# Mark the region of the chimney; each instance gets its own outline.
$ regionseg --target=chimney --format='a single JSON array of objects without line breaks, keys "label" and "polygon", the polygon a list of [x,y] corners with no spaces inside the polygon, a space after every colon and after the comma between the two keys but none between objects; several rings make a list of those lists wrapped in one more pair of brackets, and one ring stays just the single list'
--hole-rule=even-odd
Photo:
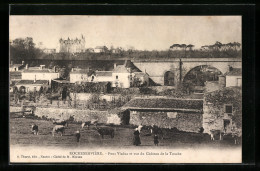
[{"label": "chimney", "polygon": [[56,72],[56,66],[54,66],[54,72]]},{"label": "chimney", "polygon": [[229,71],[232,71],[233,69],[233,67],[229,65]]},{"label": "chimney", "polygon": [[26,69],[28,69],[28,64],[26,64]]},{"label": "chimney", "polygon": [[22,65],[24,65],[24,61],[22,61]]},{"label": "chimney", "polygon": [[36,81],[36,76],[35,74],[34,84]]},{"label": "chimney", "polygon": [[220,88],[222,88],[226,87],[226,79],[224,75],[219,75],[219,84]]},{"label": "chimney", "polygon": [[118,64],[114,63],[114,69],[118,66],[116,65]]},{"label": "chimney", "polygon": [[13,61],[11,59],[11,65],[13,65]]},{"label": "chimney", "polygon": [[125,67],[127,63],[127,60],[125,60],[124,65]]}]

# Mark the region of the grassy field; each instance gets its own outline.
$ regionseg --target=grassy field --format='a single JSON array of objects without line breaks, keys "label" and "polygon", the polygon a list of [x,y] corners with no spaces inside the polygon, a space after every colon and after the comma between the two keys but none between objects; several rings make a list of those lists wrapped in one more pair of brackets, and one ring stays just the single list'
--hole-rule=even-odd
[{"label": "grassy field", "polygon": [[[57,134],[53,137],[51,133],[52,129],[54,126],[52,121],[45,120],[33,118],[23,117],[18,117],[11,113],[10,122],[10,145],[27,146],[37,146],[60,147],[67,147],[71,148],[75,147],[95,147],[126,148],[133,147],[133,135],[134,129],[130,126],[113,126],[115,131],[115,135],[113,139],[106,134],[103,140],[93,125],[89,129],[85,128],[81,129],[81,124],[73,122],[68,125],[65,130],[65,135],[61,136]],[[158,148],[175,148],[179,147],[184,148],[190,148],[211,147],[215,148],[230,147],[238,147],[238,145],[234,145],[233,141],[229,140],[219,141],[210,141],[209,135],[205,134],[194,133],[180,132],[173,132],[169,131],[164,133],[164,139],[159,138],[159,147],[155,147]],[[140,135],[141,141],[141,146],[145,148],[155,148],[153,143],[153,136],[149,135],[149,130],[142,130]],[[31,131],[31,126],[33,123],[37,124],[39,128],[39,135],[34,135]],[[75,131],[80,130],[81,134],[80,143],[76,142]],[[106,125],[100,125],[100,127],[109,127]]]}]

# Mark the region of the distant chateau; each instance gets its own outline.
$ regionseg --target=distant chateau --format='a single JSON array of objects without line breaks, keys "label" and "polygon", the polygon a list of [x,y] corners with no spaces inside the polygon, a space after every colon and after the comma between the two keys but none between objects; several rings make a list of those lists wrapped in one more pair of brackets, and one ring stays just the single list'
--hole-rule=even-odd
[{"label": "distant chateau", "polygon": [[59,52],[66,52],[71,53],[84,52],[85,50],[85,36],[84,38],[82,34],[80,39],[76,38],[77,39],[70,39],[69,36],[67,40],[63,40],[62,37],[59,41]]}]

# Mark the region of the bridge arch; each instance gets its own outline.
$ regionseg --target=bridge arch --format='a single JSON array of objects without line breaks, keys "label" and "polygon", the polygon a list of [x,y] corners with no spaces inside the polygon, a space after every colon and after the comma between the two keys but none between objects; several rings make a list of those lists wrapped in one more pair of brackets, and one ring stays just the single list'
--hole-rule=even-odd
[{"label": "bridge arch", "polygon": [[187,72],[183,78],[183,83],[186,84],[190,84],[196,86],[204,86],[204,83],[207,81],[218,81],[218,76],[223,74],[220,69],[217,68],[211,65],[200,65],[192,68]]},{"label": "bridge arch", "polygon": [[166,71],[164,74],[164,85],[167,86],[174,86],[175,84],[175,75],[173,71]]}]

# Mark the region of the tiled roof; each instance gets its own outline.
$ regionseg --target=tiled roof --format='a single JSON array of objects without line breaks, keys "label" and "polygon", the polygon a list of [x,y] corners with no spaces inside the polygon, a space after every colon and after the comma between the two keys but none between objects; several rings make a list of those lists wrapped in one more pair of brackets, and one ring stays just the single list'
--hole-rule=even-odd
[{"label": "tiled roof", "polygon": [[35,69],[36,70],[32,70],[28,69],[30,70],[25,70],[22,72],[27,73],[56,73],[54,71],[47,69],[41,69],[37,70]]},{"label": "tiled roof", "polygon": [[141,76],[148,75],[146,73],[142,72],[134,72],[135,76]]},{"label": "tiled roof", "polygon": [[106,46],[96,46],[95,49],[106,49]]},{"label": "tiled roof", "polygon": [[33,81],[35,80],[21,80],[15,84],[17,85],[21,85],[36,84],[47,84],[48,82],[48,80],[36,80],[36,82]]},{"label": "tiled roof", "polygon": [[21,79],[21,72],[17,71],[13,72],[9,72],[10,78],[11,79]]},{"label": "tiled roof", "polygon": [[104,76],[111,77],[112,75],[112,71],[96,71],[96,75],[99,76]]},{"label": "tiled roof", "polygon": [[227,76],[242,76],[242,69],[240,68],[233,68],[233,69],[225,74]]},{"label": "tiled roof", "polygon": [[129,72],[125,66],[123,65],[118,65],[113,71],[113,72],[118,73],[129,73]]},{"label": "tiled roof", "polygon": [[123,109],[127,109],[146,110],[174,110],[187,111],[191,111],[202,112],[203,108],[203,100],[187,99],[179,99],[161,98],[136,98],[131,100],[122,107]]},{"label": "tiled roof", "polygon": [[93,71],[89,71],[89,69],[80,69],[82,70],[78,70],[70,72],[70,74],[85,74],[89,76],[93,74],[95,72]]},{"label": "tiled roof", "polygon": [[9,68],[14,68],[22,66],[22,64],[14,64],[9,66],[11,67]]}]

